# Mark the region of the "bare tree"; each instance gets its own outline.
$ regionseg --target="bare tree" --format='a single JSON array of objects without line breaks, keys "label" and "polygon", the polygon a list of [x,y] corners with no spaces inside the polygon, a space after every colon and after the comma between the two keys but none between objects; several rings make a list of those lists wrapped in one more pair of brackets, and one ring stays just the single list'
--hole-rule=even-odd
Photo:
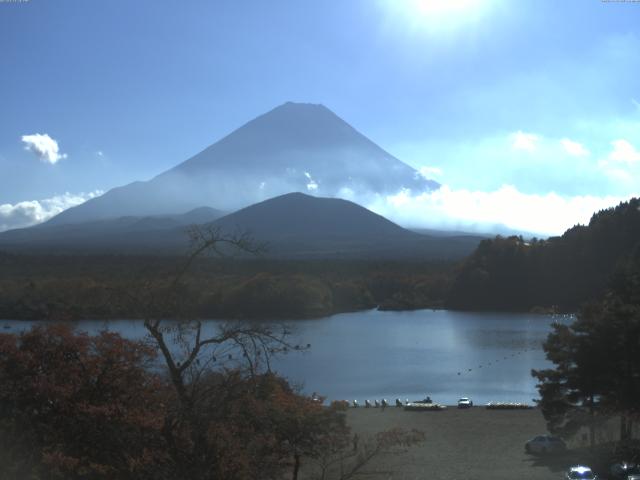
[{"label": "bare tree", "polygon": [[335,438],[331,436],[327,436],[324,442],[318,444],[316,449],[311,457],[319,470],[316,476],[317,480],[348,480],[359,474],[363,474],[363,470],[377,458],[385,454],[398,454],[410,447],[425,441],[425,433],[415,429],[409,430],[396,428],[377,433],[371,437],[361,440],[355,434],[350,446],[343,438]]},{"label": "bare tree", "polygon": [[[308,348],[290,343],[291,331],[283,324],[234,322],[218,322],[213,326],[197,319],[189,302],[188,277],[196,261],[205,255],[227,256],[238,252],[251,255],[261,254],[264,247],[255,244],[247,234],[227,234],[215,228],[192,227],[190,231],[191,248],[184,262],[162,286],[145,283],[139,292],[130,296],[165,364],[175,399],[175,406],[166,417],[163,432],[171,456],[186,478],[197,480],[215,478],[217,455],[215,443],[211,441],[210,427],[234,400],[246,399],[246,381],[256,378],[256,386],[260,381],[260,373],[271,372],[271,359],[275,355],[293,350],[298,351]],[[293,464],[286,460],[281,465],[293,465],[293,478],[297,478],[302,456],[313,460],[319,469],[321,479],[334,478],[346,480],[361,472],[375,457],[423,441],[424,434],[417,431],[391,430],[382,432],[350,449],[351,439],[348,427],[330,410],[318,412],[301,397],[298,401],[289,396],[281,410],[270,420],[276,423],[271,428],[281,445],[270,445],[274,451],[268,454],[271,464],[274,457],[293,457]],[[276,477],[282,471],[268,470],[266,466],[260,473],[262,478]]]},{"label": "bare tree", "polygon": [[196,261],[207,254],[222,257],[236,254],[255,255],[262,253],[264,247],[255,243],[247,233],[227,234],[213,227],[193,226],[189,231],[191,247],[184,261],[162,286],[145,282],[137,293],[128,295],[133,310],[144,319],[144,326],[160,353],[168,374],[175,398],[175,407],[165,421],[163,432],[174,460],[185,467],[185,478],[195,479],[210,478],[215,455],[207,438],[209,426],[205,418],[222,390],[229,387],[222,376],[215,377],[214,373],[241,372],[245,378],[251,378],[261,373],[271,371],[271,359],[273,355],[293,350],[302,350],[306,348],[289,343],[290,331],[284,324],[249,323],[240,321],[205,324],[195,317],[189,298],[187,279]]}]

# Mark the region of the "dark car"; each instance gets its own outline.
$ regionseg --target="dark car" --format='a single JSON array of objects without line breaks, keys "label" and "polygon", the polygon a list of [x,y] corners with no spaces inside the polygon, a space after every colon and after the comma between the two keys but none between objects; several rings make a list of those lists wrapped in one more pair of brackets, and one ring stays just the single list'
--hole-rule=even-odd
[{"label": "dark car", "polygon": [[566,450],[566,445],[563,440],[557,437],[548,435],[540,435],[526,442],[525,447],[525,452],[532,454],[542,454],[559,453]]},{"label": "dark car", "polygon": [[640,466],[634,463],[622,461],[614,464],[609,468],[610,475],[612,479],[621,480],[627,480],[633,476],[640,476]]}]

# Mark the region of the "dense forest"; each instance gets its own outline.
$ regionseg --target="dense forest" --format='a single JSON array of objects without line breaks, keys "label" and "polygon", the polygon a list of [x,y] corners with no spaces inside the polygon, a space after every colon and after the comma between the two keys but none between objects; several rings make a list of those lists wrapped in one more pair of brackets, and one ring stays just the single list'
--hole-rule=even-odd
[{"label": "dense forest", "polygon": [[640,249],[640,199],[634,199],[594,214],[587,226],[576,226],[568,230],[561,236],[542,240],[534,239],[527,241],[520,237],[499,237],[482,241],[476,250],[459,268],[447,297],[447,306],[452,309],[525,311],[539,309],[546,311],[576,311],[582,303],[600,297],[616,271],[625,267],[634,253]]},{"label": "dense forest", "polygon": [[[306,318],[371,308],[392,309],[444,308],[470,310],[543,311],[576,311],[585,302],[599,298],[614,274],[625,266],[633,253],[640,250],[640,200],[632,199],[613,208],[595,213],[587,226],[575,226],[561,236],[542,240],[500,236],[482,241],[474,253],[461,263],[429,261],[387,260],[277,260],[256,256],[252,258],[198,258],[185,281],[183,295],[196,318]],[[127,300],[132,295],[161,295],[169,277],[184,265],[185,257],[114,255],[32,255],[0,253],[0,318],[21,319],[139,318],[136,305]]]},{"label": "dense forest", "polygon": [[[263,259],[198,258],[185,281],[183,296],[192,309],[192,316],[199,318],[304,318],[378,307],[384,309],[441,308],[451,279],[453,263],[390,261],[279,261]],[[185,262],[185,257],[113,256],[69,256],[0,254],[0,319],[49,319],[54,320],[77,319],[139,318],[137,306],[128,300],[132,296],[162,295],[168,280]]]}]

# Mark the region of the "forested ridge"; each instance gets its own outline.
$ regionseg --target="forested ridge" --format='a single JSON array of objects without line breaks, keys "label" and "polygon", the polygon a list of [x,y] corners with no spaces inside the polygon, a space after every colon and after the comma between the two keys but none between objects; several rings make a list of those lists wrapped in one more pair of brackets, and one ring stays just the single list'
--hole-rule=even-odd
[{"label": "forested ridge", "polygon": [[449,291],[446,304],[449,308],[469,310],[508,310],[519,311],[535,309],[565,311],[575,311],[584,302],[599,298],[603,293],[614,272],[626,266],[635,251],[640,250],[640,199],[634,198],[615,207],[603,210],[593,215],[588,225],[572,227],[561,236],[542,240],[534,239],[527,241],[520,237],[498,237],[482,241],[474,253],[461,264]]},{"label": "forested ridge", "polygon": [[[276,260],[257,257],[249,259],[199,258],[186,281],[184,294],[194,308],[193,315],[200,318],[303,318],[378,307],[384,309],[446,308],[464,310],[543,311],[576,311],[585,302],[600,298],[613,274],[627,264],[634,251],[640,250],[640,199],[632,200],[594,214],[587,226],[574,226],[559,237],[526,240],[515,236],[483,240],[474,253],[461,263],[407,260]],[[25,319],[136,318],[136,312],[124,300],[128,294],[137,289],[159,292],[166,287],[166,280],[183,261],[183,257],[118,255],[25,255],[0,253],[0,318]]]},{"label": "forested ridge", "polygon": [[[198,318],[306,318],[378,307],[384,309],[440,308],[451,280],[452,263],[438,262],[314,260],[304,261],[279,261],[264,259],[236,259],[202,258],[197,261],[186,279],[182,294],[193,310],[192,315]],[[183,261],[184,257],[164,257],[104,255],[69,256],[0,254],[0,319],[40,319],[51,320],[86,319],[139,318],[136,306],[127,301],[128,296],[143,289],[147,295],[160,294],[167,286],[167,280]]]}]

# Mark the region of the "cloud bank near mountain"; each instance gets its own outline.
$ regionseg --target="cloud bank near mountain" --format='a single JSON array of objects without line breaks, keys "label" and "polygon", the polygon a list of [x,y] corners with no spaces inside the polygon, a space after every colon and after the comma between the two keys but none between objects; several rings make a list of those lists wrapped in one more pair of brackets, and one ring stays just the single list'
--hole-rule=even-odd
[{"label": "cloud bank near mountain", "polygon": [[[371,194],[367,195],[356,194],[348,189],[343,189],[337,196],[357,203],[391,220],[404,227],[467,231],[481,233],[502,233],[515,230],[545,236],[559,235],[576,224],[587,224],[592,215],[599,210],[614,206],[630,198],[619,196],[562,195],[552,192],[544,194],[527,194],[510,185],[505,185],[493,191],[483,191],[464,189],[455,189],[443,184],[439,190],[416,192],[406,189],[390,195]],[[101,195],[101,191],[75,194],[67,193],[42,200],[34,200],[0,205],[0,231],[31,226],[41,223],[69,208]],[[315,196],[315,191],[304,192]]]},{"label": "cloud bank near mountain", "polygon": [[23,201],[12,204],[8,203],[0,204],[0,232],[17,228],[22,228],[38,224],[43,222],[71,207],[79,205],[90,199],[100,196],[103,192],[99,190],[93,192],[72,194],[68,192],[64,194],[51,197],[46,199]]},{"label": "cloud bank near mountain", "polygon": [[444,184],[440,189],[429,192],[415,193],[405,190],[389,196],[380,196],[369,200],[364,206],[406,227],[501,233],[506,229],[533,233],[542,236],[558,235],[577,224],[586,224],[594,213],[602,209],[612,207],[625,200],[629,197],[580,195],[565,196],[552,192],[544,194],[527,194],[510,185],[505,185],[494,191],[477,191],[462,189],[453,189]]}]

